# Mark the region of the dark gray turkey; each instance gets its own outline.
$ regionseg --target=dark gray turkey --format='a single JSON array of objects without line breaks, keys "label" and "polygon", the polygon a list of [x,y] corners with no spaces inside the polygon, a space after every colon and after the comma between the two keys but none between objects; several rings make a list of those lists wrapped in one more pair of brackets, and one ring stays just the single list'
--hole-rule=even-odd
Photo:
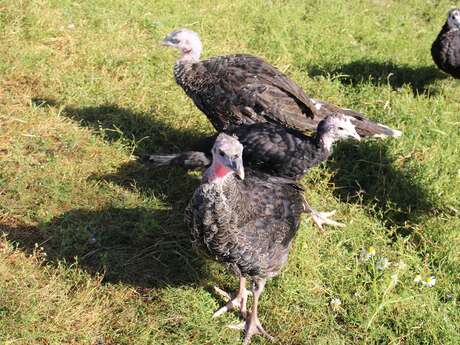
[{"label": "dark gray turkey", "polygon": [[[333,145],[336,141],[351,138],[361,140],[348,117],[341,115],[327,117],[319,123],[316,136],[307,136],[295,130],[285,128],[269,123],[261,123],[241,126],[230,132],[244,145],[243,158],[246,167],[272,175],[295,180],[302,178],[309,169],[327,159],[331,155]],[[206,139],[201,151],[190,151],[178,154],[162,155],[150,155],[149,159],[155,166],[174,165],[188,169],[205,168],[211,164],[212,151],[211,146],[215,137]],[[342,226],[344,225],[328,218],[336,212],[321,212],[308,208],[312,219],[321,231],[324,232],[323,225]]]},{"label": "dark gray turkey", "polygon": [[[316,134],[312,136],[307,136],[297,131],[278,126],[270,123],[261,123],[240,126],[229,132],[237,137],[244,147],[243,158],[245,166],[274,175],[297,180],[303,177],[309,169],[326,160],[332,152],[333,143],[350,138],[361,140],[354,127],[347,116],[338,115],[327,117],[319,123]],[[148,160],[156,166],[175,165],[188,169],[205,168],[211,164],[211,140],[206,140],[206,144],[202,148],[203,152],[197,151],[190,151],[178,154],[162,155],[150,155]]]},{"label": "dark gray turkey", "polygon": [[439,68],[455,78],[460,79],[460,8],[454,8],[449,11],[446,21],[436,39],[432,44],[431,53],[434,61]]},{"label": "dark gray turkey", "polygon": [[198,34],[188,29],[181,29],[171,33],[161,42],[165,45],[179,49],[183,54],[177,61],[174,68],[174,74],[176,81],[197,106],[209,119],[217,131],[228,132],[242,125],[264,122],[269,122],[301,131],[314,131],[321,119],[329,115],[340,114],[351,116],[358,133],[364,137],[400,136],[401,132],[367,119],[361,114],[351,110],[339,108],[333,105],[308,97],[301,88],[281,72],[258,57],[247,55],[234,55],[213,57],[203,61],[199,61],[202,49],[202,45]]},{"label": "dark gray turkey", "polygon": [[[185,220],[191,232],[192,243],[210,257],[219,262],[228,264],[240,279],[239,290],[235,297],[213,315],[218,316],[238,306],[245,321],[242,327],[245,332],[244,344],[248,344],[253,334],[261,334],[271,338],[263,328],[257,316],[258,302],[267,278],[275,277],[287,261],[291,243],[298,229],[301,215],[308,207],[303,198],[302,188],[291,180],[285,179],[251,171],[244,172],[242,156],[243,147],[236,138],[222,133],[217,138],[212,150],[212,164],[204,175],[202,183],[196,190],[185,212]],[[250,277],[253,283],[252,288],[254,300],[250,314],[246,316],[246,302],[248,294],[246,288],[246,277]]]}]

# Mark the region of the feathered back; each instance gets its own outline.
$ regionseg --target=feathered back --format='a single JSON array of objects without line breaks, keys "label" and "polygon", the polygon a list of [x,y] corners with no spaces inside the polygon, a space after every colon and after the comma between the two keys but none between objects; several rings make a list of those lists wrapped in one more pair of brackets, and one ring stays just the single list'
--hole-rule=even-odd
[{"label": "feathered back", "polygon": [[460,11],[459,9],[452,9],[449,13],[446,21],[437,37],[433,43],[431,48],[431,52],[433,60],[438,67],[440,69],[449,74],[455,78],[460,79],[460,31],[458,26],[452,23],[451,13],[454,11]]},{"label": "feathered back", "polygon": [[303,134],[297,131],[284,128],[268,123],[262,123],[258,124],[250,125],[240,127],[233,131],[245,148],[243,152],[243,158],[246,166],[276,176],[298,180],[304,176],[309,169],[317,165],[328,158],[330,154],[320,143],[315,136],[311,137]]},{"label": "feathered back", "polygon": [[304,210],[304,201],[301,188],[290,180],[271,176],[249,170],[244,181],[237,178],[232,175],[225,179],[222,184],[214,183],[202,183],[195,192],[186,210],[186,222],[191,231],[192,240],[195,245],[217,261],[236,265],[243,274],[251,276],[269,277],[277,274],[287,260],[290,245],[298,229],[301,214]]},{"label": "feathered back", "polygon": [[361,136],[400,136],[400,132],[365,118],[362,114],[310,98],[298,85],[274,67],[257,57],[246,55],[230,55],[214,57],[203,61],[186,63],[179,61],[175,64],[174,73],[177,82],[192,99],[198,108],[205,113],[217,131],[227,132],[241,125],[268,122],[300,131],[315,131],[319,122],[328,115],[343,114],[353,117],[353,122]]}]

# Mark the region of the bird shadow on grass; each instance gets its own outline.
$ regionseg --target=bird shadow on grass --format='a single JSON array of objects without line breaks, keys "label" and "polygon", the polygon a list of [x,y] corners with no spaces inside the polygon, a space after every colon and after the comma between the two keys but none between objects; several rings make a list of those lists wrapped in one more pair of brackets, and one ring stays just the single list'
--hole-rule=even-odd
[{"label": "bird shadow on grass", "polygon": [[60,114],[78,122],[82,125],[91,129],[106,141],[112,143],[119,141],[133,147],[133,153],[139,157],[156,152],[174,152],[195,147],[199,148],[203,139],[205,134],[194,130],[173,128],[168,124],[160,119],[156,115],[157,111],[154,106],[149,111],[141,112],[135,112],[130,109],[110,103],[106,103],[94,106],[78,107],[73,105],[64,105],[58,100],[43,98],[32,98],[32,104],[43,107],[61,107]]},{"label": "bird shadow on grass", "polygon": [[[347,142],[340,143],[335,150],[333,160],[328,161],[327,166],[335,172],[333,179],[335,186],[334,195],[340,200],[351,203],[365,204],[372,216],[378,218],[390,229],[390,237],[397,235],[407,235],[412,234],[415,226],[421,222],[421,218],[432,214],[438,210],[438,205],[436,205],[429,190],[416,180],[417,172],[411,167],[403,162],[397,164],[396,159],[389,153],[386,143],[381,141],[369,141],[358,144]],[[396,165],[402,167],[397,169]]]},{"label": "bird shadow on grass", "polygon": [[77,209],[66,212],[48,222],[35,226],[0,224],[0,232],[20,249],[30,254],[40,247],[47,253],[46,261],[52,264],[65,261],[68,265],[77,262],[78,266],[91,274],[102,274],[104,282],[116,283],[121,282],[142,288],[160,287],[166,285],[170,286],[199,283],[206,276],[205,267],[201,258],[193,252],[187,233],[181,224],[174,220],[167,210],[154,210],[142,207],[128,209],[111,207],[98,210]]},{"label": "bird shadow on grass", "polygon": [[[178,168],[153,169],[148,165],[133,160],[120,166],[116,172],[108,175],[89,177],[98,181],[105,181],[142,194],[148,199],[159,199],[164,207],[160,209],[140,207],[129,209],[111,207],[97,211],[80,209],[70,211],[39,227],[48,240],[47,244],[56,252],[54,257],[69,258],[77,257],[79,264],[92,272],[103,272],[107,281],[115,282],[120,281],[146,287],[187,284],[206,279],[206,265],[193,251],[183,219],[183,210],[199,182],[197,178]],[[335,196],[347,202],[366,203],[374,216],[379,217],[391,229],[396,229],[397,234],[409,234],[423,215],[433,211],[435,205],[431,202],[430,193],[413,178],[410,169],[399,171],[384,142],[370,142],[357,145],[345,143],[338,146],[334,154],[335,159],[328,162],[328,167],[334,171]],[[175,129],[155,119],[155,112],[138,113],[112,104],[105,104],[100,106],[78,108],[71,106],[62,107],[61,114],[75,120],[92,129],[105,140],[110,143],[131,138],[134,153],[139,156],[157,152],[178,152],[198,147],[203,141],[203,134],[184,129]],[[40,100],[40,105],[47,104]]]},{"label": "bird shadow on grass", "polygon": [[[48,254],[48,260],[53,262],[64,259],[68,262],[78,262],[79,266],[92,273],[102,273],[106,282],[122,282],[145,288],[189,284],[198,284],[208,276],[206,265],[193,249],[183,218],[184,210],[194,190],[199,183],[199,178],[180,169],[154,169],[137,161],[130,161],[121,165],[114,174],[99,176],[95,175],[88,178],[98,181],[104,181],[145,195],[143,205],[133,208],[107,207],[99,210],[87,209],[75,209],[62,214],[48,222],[37,226],[35,230],[3,227],[1,231],[21,248],[28,252],[35,250],[35,243],[42,243]],[[153,152],[177,151],[200,143],[203,135],[194,131],[171,128],[164,123],[156,120],[154,113],[139,113],[111,104],[105,104],[100,106],[79,108],[72,106],[61,106],[57,101],[42,99],[34,99],[37,106],[61,107],[61,114],[79,122],[84,126],[94,129],[94,133],[110,143],[122,141],[128,138],[132,139],[134,153],[140,156]]]},{"label": "bird shadow on grass", "polygon": [[442,73],[434,66],[413,67],[408,65],[399,65],[390,61],[386,62],[381,62],[369,60],[359,60],[346,64],[340,65],[308,66],[308,72],[311,77],[318,76],[336,77],[343,85],[354,86],[364,83],[370,83],[376,86],[388,85],[395,90],[400,88],[405,85],[409,85],[412,91],[415,96],[422,94],[427,95],[435,95],[437,90],[429,86],[434,80],[447,78],[447,75]]}]

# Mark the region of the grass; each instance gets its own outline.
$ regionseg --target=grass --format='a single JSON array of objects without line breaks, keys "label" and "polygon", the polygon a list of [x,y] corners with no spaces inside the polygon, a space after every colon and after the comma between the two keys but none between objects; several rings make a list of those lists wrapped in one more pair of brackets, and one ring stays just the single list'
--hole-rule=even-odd
[{"label": "grass", "polygon": [[[153,170],[135,161],[135,157],[152,152],[170,152],[185,149],[213,129],[173,80],[172,69],[176,53],[158,46],[159,39],[175,28],[188,27],[202,34],[205,57],[241,52],[262,56],[294,79],[312,96],[358,110],[405,133],[401,139],[340,145],[331,161],[312,171],[304,180],[310,202],[321,210],[338,209],[336,218],[348,224],[344,229],[329,229],[329,236],[321,236],[305,217],[283,274],[267,283],[259,315],[266,328],[282,344],[457,344],[460,332],[460,263],[459,248],[460,173],[459,84],[436,69],[428,52],[451,4],[447,1],[294,1],[122,1],[0,1],[0,233],[0,341],[6,344],[241,344],[241,336],[223,326],[238,320],[234,314],[212,321],[211,313],[223,303],[212,291],[213,284],[233,290],[237,282],[221,265],[201,259],[192,251],[182,219],[183,210],[199,180],[199,173],[170,169]],[[436,286],[428,288],[413,281],[418,274],[436,276]],[[359,259],[360,251],[374,245],[377,255],[364,262]],[[385,256],[393,263],[384,272],[376,269],[375,262]],[[341,305],[329,305],[333,298],[340,298]],[[267,344],[265,339],[255,338],[253,344]]]}]

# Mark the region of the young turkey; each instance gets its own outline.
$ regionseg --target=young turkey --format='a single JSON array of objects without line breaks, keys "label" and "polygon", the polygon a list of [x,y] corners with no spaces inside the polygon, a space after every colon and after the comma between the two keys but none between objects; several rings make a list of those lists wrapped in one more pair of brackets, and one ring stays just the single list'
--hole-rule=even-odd
[{"label": "young turkey", "polygon": [[[285,128],[269,123],[261,123],[241,126],[228,133],[237,137],[244,147],[243,159],[246,166],[255,169],[274,175],[298,180],[302,178],[307,172],[311,168],[328,159],[332,153],[333,146],[336,142],[349,139],[361,140],[355,128],[348,117],[341,115],[327,117],[320,122],[315,135],[308,136],[291,129]],[[186,169],[206,168],[211,162],[211,138],[207,138],[205,146],[200,149],[204,151],[190,151],[177,154],[163,154],[149,155],[148,160],[156,167],[169,165],[182,167]]]},{"label": "young turkey", "polygon": [[454,8],[449,11],[446,21],[436,39],[432,45],[431,52],[433,60],[440,69],[449,74],[456,79],[460,79],[460,8]]},{"label": "young turkey", "polygon": [[[326,160],[331,155],[333,144],[338,141],[351,138],[361,140],[354,126],[346,116],[337,115],[327,117],[319,123],[316,135],[312,136],[307,136],[296,131],[268,123],[263,123],[241,126],[230,132],[244,145],[243,158],[244,164],[249,168],[276,176],[296,180],[301,179],[307,172],[311,168]],[[205,152],[191,151],[178,154],[160,155],[150,155],[148,160],[158,167],[166,165],[175,166],[180,166],[187,169],[205,168],[211,164],[211,148],[205,148]],[[329,218],[336,212],[321,212],[309,207],[311,218],[320,230],[324,232],[323,225],[342,226],[344,225]],[[205,141],[209,143],[210,139]]]},{"label": "young turkey", "polygon": [[[238,306],[245,321],[242,327],[245,331],[244,344],[248,344],[253,335],[260,334],[272,339],[263,328],[258,318],[259,298],[264,288],[267,279],[276,276],[287,261],[291,243],[298,229],[301,215],[308,207],[303,198],[302,188],[291,180],[255,172],[251,170],[244,171],[242,155],[243,147],[236,138],[222,133],[217,138],[212,150],[212,163],[204,175],[201,185],[196,189],[185,213],[185,220],[191,232],[192,243],[210,257],[231,267],[240,280],[239,289],[235,297],[213,315],[218,316]],[[252,280],[253,304],[250,314],[246,315],[246,304],[248,293],[246,289],[246,276]]]},{"label": "young turkey", "polygon": [[219,56],[200,61],[202,46],[200,39],[197,33],[187,29],[181,29],[170,33],[162,42],[164,45],[179,49],[181,54],[174,67],[174,75],[177,82],[200,110],[207,116],[217,131],[229,132],[242,125],[264,122],[269,122],[301,131],[312,131],[316,130],[318,123],[328,115],[341,114],[350,116],[359,134],[363,137],[400,137],[401,132],[365,118],[361,113],[345,109],[308,97],[299,86],[274,67],[257,57],[246,55],[239,55]]}]

